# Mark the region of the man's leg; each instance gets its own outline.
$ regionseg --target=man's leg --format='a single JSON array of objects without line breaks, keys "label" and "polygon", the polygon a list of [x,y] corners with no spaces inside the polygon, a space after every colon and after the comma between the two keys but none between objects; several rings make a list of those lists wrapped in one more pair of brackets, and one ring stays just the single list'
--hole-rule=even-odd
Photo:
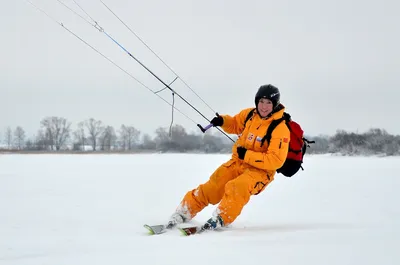
[{"label": "man's leg", "polygon": [[266,175],[259,172],[246,171],[246,172],[242,174],[236,178],[228,182],[225,187],[225,192],[221,201],[214,215],[221,217],[222,221],[222,226],[228,225],[234,221],[240,214],[243,208],[248,202],[251,195],[255,195],[259,193],[264,190],[267,185],[273,180],[273,176],[267,177]]},{"label": "man's leg", "polygon": [[238,176],[234,161],[231,160],[218,167],[207,182],[198,186],[197,188],[187,192],[180,204],[176,210],[176,213],[182,216],[184,220],[182,221],[188,221],[192,219],[198,213],[208,205],[211,204],[215,205],[215,204],[219,203],[224,194],[224,190],[226,183]]}]

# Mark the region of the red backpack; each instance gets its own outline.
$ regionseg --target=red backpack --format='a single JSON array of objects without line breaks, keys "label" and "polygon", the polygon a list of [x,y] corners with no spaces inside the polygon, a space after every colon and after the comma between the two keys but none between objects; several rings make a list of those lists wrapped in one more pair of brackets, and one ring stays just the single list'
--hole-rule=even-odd
[{"label": "red backpack", "polygon": [[[297,173],[300,168],[304,170],[302,166],[304,154],[306,153],[306,150],[310,143],[315,143],[315,141],[310,141],[304,138],[304,132],[300,125],[291,119],[291,115],[285,112],[282,118],[272,121],[265,135],[262,139],[261,144],[262,146],[265,141],[269,144],[273,130],[283,121],[284,121],[288,128],[290,132],[290,136],[289,149],[286,159],[282,167],[276,170],[277,172],[282,174],[287,177],[291,177]],[[245,120],[245,125],[248,120],[252,117],[254,109],[250,111]]]}]

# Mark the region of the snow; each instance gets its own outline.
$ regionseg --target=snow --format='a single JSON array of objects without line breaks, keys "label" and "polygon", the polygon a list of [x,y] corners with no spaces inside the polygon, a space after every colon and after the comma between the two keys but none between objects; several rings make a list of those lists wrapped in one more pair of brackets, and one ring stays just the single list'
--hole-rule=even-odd
[{"label": "snow", "polygon": [[[0,156],[0,264],[14,265],[59,264],[83,265],[124,264],[231,264],[304,264],[308,265],[347,264],[400,264],[400,227],[399,186],[400,157],[346,157],[323,155],[307,157],[304,166],[305,170],[292,178],[286,178],[280,175],[259,196],[253,196],[231,228],[222,232],[211,232],[184,238],[176,230],[157,236],[148,236],[142,224],[159,224],[165,222],[176,207],[185,193],[205,181],[217,166],[228,159],[229,155],[180,154],[62,155],[35,154],[30,155],[8,154]],[[209,206],[194,219],[193,224],[201,224],[210,217],[216,206]]]}]

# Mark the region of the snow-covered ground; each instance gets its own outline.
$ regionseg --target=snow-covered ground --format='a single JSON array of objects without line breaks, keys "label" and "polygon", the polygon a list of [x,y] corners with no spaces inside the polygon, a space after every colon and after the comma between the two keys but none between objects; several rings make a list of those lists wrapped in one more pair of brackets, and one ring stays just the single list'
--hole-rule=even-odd
[{"label": "snow-covered ground", "polygon": [[[229,155],[153,154],[129,155],[14,155],[0,155],[0,264],[20,265],[43,264],[49,265],[158,264],[166,265],[171,264],[231,264],[303,264],[307,265],[348,264],[400,264],[400,175],[400,158],[316,156],[308,156],[304,164],[305,170],[291,179],[278,175],[273,183],[261,194],[252,198],[239,217],[229,230],[222,232],[210,232],[190,237],[182,237],[177,230],[158,236],[149,236],[143,227],[143,223],[158,224],[165,222],[188,190],[207,180],[209,176],[219,164],[229,159]],[[200,225],[212,214],[214,206],[209,206],[191,222]]]}]

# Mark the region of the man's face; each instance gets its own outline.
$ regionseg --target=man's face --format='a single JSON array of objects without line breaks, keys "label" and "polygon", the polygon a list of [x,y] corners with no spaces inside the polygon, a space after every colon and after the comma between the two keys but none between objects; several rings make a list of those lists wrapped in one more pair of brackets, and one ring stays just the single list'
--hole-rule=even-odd
[{"label": "man's face", "polygon": [[258,103],[257,108],[258,112],[262,118],[266,117],[267,116],[272,112],[273,108],[273,104],[271,100],[263,98],[261,98]]}]

